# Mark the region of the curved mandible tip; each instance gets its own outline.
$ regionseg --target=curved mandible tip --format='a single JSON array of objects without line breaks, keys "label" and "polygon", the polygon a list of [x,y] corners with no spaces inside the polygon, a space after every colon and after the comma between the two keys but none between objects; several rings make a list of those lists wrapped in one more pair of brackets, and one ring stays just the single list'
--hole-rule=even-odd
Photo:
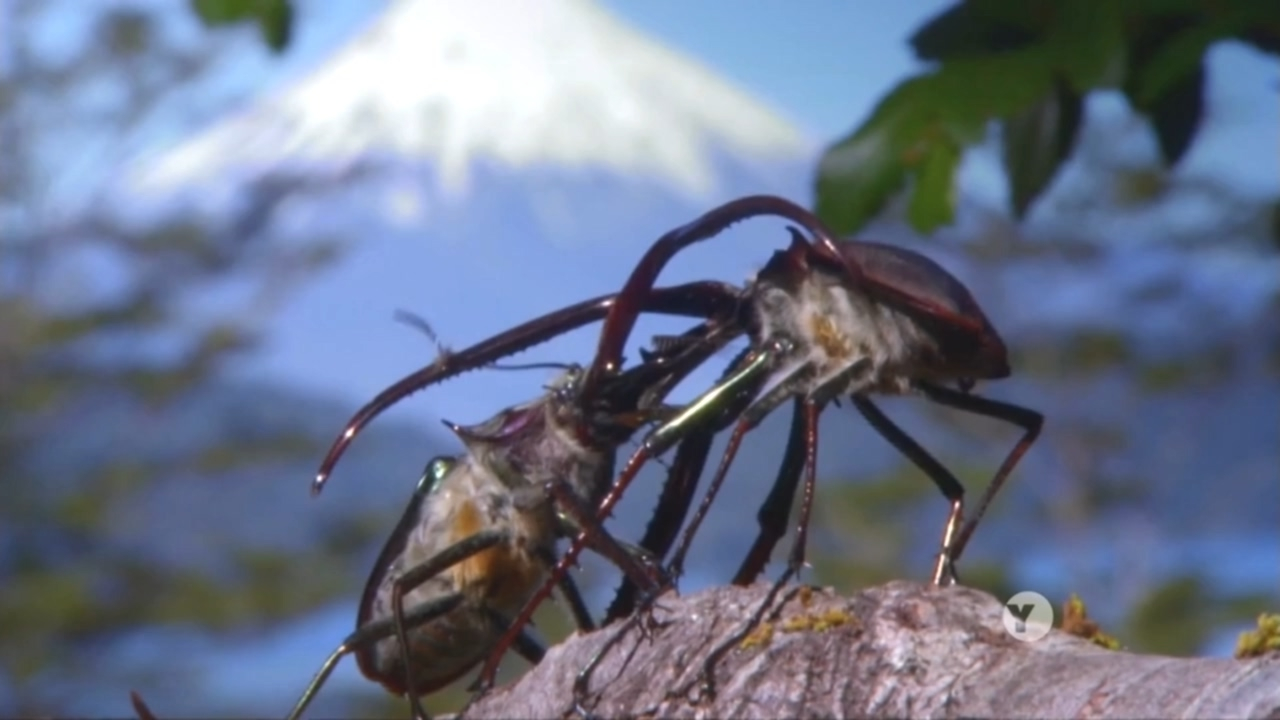
[{"label": "curved mandible tip", "polygon": [[381,392],[352,416],[337,439],[332,443],[311,483],[311,493],[314,497],[321,492],[334,467],[356,435],[370,422],[388,408],[414,393],[469,371],[478,369],[501,358],[516,354],[602,317],[614,299],[614,295],[602,295],[551,312],[491,337],[461,351],[442,353],[430,364],[406,376]]},{"label": "curved mandible tip", "polygon": [[366,425],[388,408],[417,391],[471,369],[471,364],[450,362],[457,355],[447,354],[438,356],[432,364],[418,370],[403,378],[381,392],[372,400],[361,408],[348,420],[339,436],[330,446],[311,485],[311,493],[314,497],[321,492],[334,467],[354,438]]},{"label": "curved mandible tip", "polygon": [[813,236],[818,246],[838,255],[835,235],[813,212],[794,202],[775,195],[762,194],[742,197],[716,207],[690,222],[666,233],[656,241],[638,263],[617,297],[617,301],[607,314],[594,361],[584,381],[584,389],[593,389],[603,376],[616,372],[621,364],[622,352],[641,311],[640,305],[656,283],[659,273],[676,253],[693,244],[713,237],[736,223],[753,217],[769,215],[780,217],[800,225]]},{"label": "curved mandible tip", "polygon": [[137,691],[130,690],[130,701],[135,712],[140,720],[158,720]]}]

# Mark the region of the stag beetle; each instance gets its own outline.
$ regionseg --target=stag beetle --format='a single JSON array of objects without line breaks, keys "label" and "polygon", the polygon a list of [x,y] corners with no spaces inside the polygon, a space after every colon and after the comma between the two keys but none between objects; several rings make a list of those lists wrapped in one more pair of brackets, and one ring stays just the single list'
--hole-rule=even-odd
[{"label": "stag beetle", "polygon": [[[599,506],[596,517],[603,521],[644,464],[694,432],[718,431],[737,421],[727,449],[704,500],[685,534],[669,569],[677,578],[689,543],[725,475],[742,437],[788,397],[796,406],[791,435],[774,488],[759,513],[760,534],[733,580],[748,584],[762,570],[784,527],[802,471],[805,480],[799,523],[787,566],[751,625],[758,621],[780,588],[801,568],[816,481],[818,416],[827,403],[845,394],[875,429],[928,475],[951,503],[933,576],[934,583],[955,582],[954,564],[995,494],[1038,434],[1044,418],[1035,411],[969,394],[977,380],[998,380],[1011,374],[1003,341],[964,285],[924,255],[890,245],[835,239],[816,217],[778,197],[754,196],[731,202],[660,238],[638,264],[607,315],[592,372],[603,378],[617,371],[619,354],[662,267],[682,248],[713,235],[705,228],[725,226],[744,215],[778,212],[780,204],[790,205],[815,240],[807,241],[792,227],[790,248],[777,252],[740,294],[738,324],[752,344],[733,362],[726,378],[648,434]],[[953,475],[878,409],[867,396],[873,394],[919,393],[940,404],[1009,421],[1025,431],[987,488],[974,516],[957,532],[963,517],[963,488]],[[551,578],[561,577],[575,561],[584,540],[580,535],[556,564]],[[481,689],[491,682],[497,659],[513,633],[510,629],[481,672]],[[519,628],[549,591],[549,582],[526,605],[511,627]],[[711,666],[732,641],[714,651],[704,667],[707,691],[712,693]],[[610,615],[626,611],[616,604]]]},{"label": "stag beetle", "polygon": [[[661,401],[670,390],[725,343],[714,330],[695,329],[698,339],[671,355],[651,355],[645,363],[601,382],[593,404],[582,401],[582,368],[572,367],[537,400],[504,410],[488,421],[473,426],[445,423],[466,445],[465,456],[433,459],[410,504],[375,565],[361,602],[356,631],[331,655],[289,718],[297,718],[341,656],[354,651],[361,671],[394,693],[409,695],[416,718],[425,716],[417,696],[447,685],[479,662],[507,628],[506,619],[520,609],[554,564],[557,538],[579,534],[590,537],[594,548],[655,594],[661,586],[659,568],[642,549],[625,547],[595,523],[593,512],[613,477],[615,448],[664,409]],[[567,576],[558,582],[581,629],[595,628],[575,587]],[[519,653],[536,663],[543,649],[521,631],[515,644]],[[728,296],[701,282],[711,298]],[[396,637],[387,637],[388,622]],[[670,291],[687,292],[687,285]]]},{"label": "stag beetle", "polygon": [[[408,695],[415,718],[427,717],[418,697],[448,685],[476,665],[508,627],[507,621],[539,586],[556,560],[556,540],[585,530],[593,547],[654,593],[660,588],[661,566],[644,550],[620,543],[602,529],[593,533],[594,508],[612,480],[615,449],[651,418],[668,411],[661,402],[670,389],[723,345],[713,331],[695,328],[698,342],[686,342],[673,353],[648,354],[644,363],[601,383],[600,401],[588,411],[578,400],[584,369],[572,365],[537,400],[503,410],[487,421],[469,426],[445,422],[465,444],[466,454],[429,461],[401,518],[374,565],[361,600],[355,630],[327,658],[287,718],[299,719],[344,655],[354,654],[361,672],[395,694]],[[571,577],[558,581],[579,629],[590,630],[596,627]],[[514,646],[531,663],[541,659],[544,648],[522,630]],[[140,714],[150,712],[135,694],[133,701]],[[691,474],[700,474],[703,455]]]}]

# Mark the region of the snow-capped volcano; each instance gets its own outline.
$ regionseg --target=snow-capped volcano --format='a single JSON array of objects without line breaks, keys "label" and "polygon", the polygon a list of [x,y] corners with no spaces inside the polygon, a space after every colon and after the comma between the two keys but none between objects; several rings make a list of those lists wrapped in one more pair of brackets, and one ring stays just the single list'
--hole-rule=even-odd
[{"label": "snow-capped volcano", "polygon": [[635,31],[590,0],[396,0],[364,30],[297,84],[275,92],[172,149],[146,159],[126,173],[130,194],[155,197],[216,176],[221,182],[286,168],[312,175],[343,174],[372,159],[427,160],[446,195],[456,195],[469,187],[476,161],[512,170],[541,166],[563,169],[610,172],[662,182],[704,199],[721,186],[713,153],[764,161],[810,157],[815,147],[790,123],[696,61]]},{"label": "snow-capped volcano", "polygon": [[[146,214],[191,208],[236,233],[264,227],[304,240],[335,234],[352,242],[339,261],[289,300],[277,317],[261,319],[268,343],[251,368],[273,377],[362,400],[434,353],[420,335],[389,323],[393,310],[403,308],[424,314],[448,344],[460,347],[565,304],[618,289],[650,241],[724,200],[765,191],[805,201],[818,148],[788,121],[700,63],[640,33],[590,0],[394,0],[369,24],[293,84],[267,90],[257,101],[173,146],[120,171],[114,206]],[[470,421],[536,392],[542,378],[512,373],[484,373],[481,393],[475,384],[450,383],[411,405],[423,415]],[[779,225],[750,224],[760,242],[743,246],[744,231],[735,228],[735,239],[683,253],[661,284],[711,278],[741,281],[783,236]],[[594,327],[546,347],[542,359],[583,362],[594,352]]]}]

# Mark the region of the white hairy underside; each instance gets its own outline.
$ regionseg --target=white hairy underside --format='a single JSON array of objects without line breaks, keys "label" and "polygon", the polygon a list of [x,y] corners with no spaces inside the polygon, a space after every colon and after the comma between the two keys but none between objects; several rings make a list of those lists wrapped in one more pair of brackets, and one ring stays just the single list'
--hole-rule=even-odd
[{"label": "white hairy underside", "polygon": [[[899,393],[908,391],[908,383],[922,349],[932,346],[932,340],[906,315],[844,285],[832,276],[820,271],[813,273],[793,294],[771,285],[757,288],[757,316],[761,330],[758,344],[779,336],[786,336],[796,343],[796,349],[771,375],[759,397],[783,385],[790,385],[791,392],[807,396],[821,388],[842,395],[864,392]],[[860,366],[856,372],[846,374],[853,366]],[[829,388],[833,382],[839,382],[840,388]]]}]

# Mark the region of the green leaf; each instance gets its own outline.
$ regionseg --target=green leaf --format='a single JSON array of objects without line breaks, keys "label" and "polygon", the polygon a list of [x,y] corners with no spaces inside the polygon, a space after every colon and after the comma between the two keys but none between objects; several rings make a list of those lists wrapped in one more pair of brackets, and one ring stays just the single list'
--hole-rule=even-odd
[{"label": "green leaf", "polygon": [[1083,98],[1061,79],[1056,78],[1050,93],[1038,102],[1004,122],[1002,142],[1003,160],[1009,180],[1012,206],[1015,217],[1021,219],[1036,199],[1051,182],[1061,165],[1071,154],[1083,114]]},{"label": "green leaf", "polygon": [[[1010,2],[960,2],[948,8],[916,30],[908,40],[919,60],[936,61],[1017,50],[1037,41],[1036,33],[1024,23],[1019,23],[1012,16],[1022,7],[1012,7]],[[1018,6],[1026,6],[1026,2],[1019,2]]]},{"label": "green leaf", "polygon": [[1251,45],[1259,51],[1267,54],[1276,55],[1280,54],[1280,27],[1251,29],[1239,34],[1239,39]]},{"label": "green leaf", "polygon": [[1185,75],[1154,102],[1149,113],[1162,155],[1167,165],[1174,168],[1192,144],[1202,118],[1205,77],[1204,63],[1200,61],[1193,71]]},{"label": "green leaf", "polygon": [[1175,166],[1193,142],[1202,117],[1205,74],[1203,56],[1212,43],[1231,34],[1239,18],[1220,18],[1213,22],[1194,24],[1187,18],[1163,18],[1161,23],[1138,36],[1133,43],[1133,69],[1123,88],[1135,110],[1147,116],[1152,123],[1162,155],[1168,168]]},{"label": "green leaf", "polygon": [[1170,37],[1156,47],[1145,62],[1135,63],[1125,89],[1131,103],[1140,111],[1150,108],[1188,74],[1193,72],[1201,65],[1204,54],[1212,43],[1224,36],[1228,29],[1221,26],[1206,26],[1193,27]]},{"label": "green leaf", "polygon": [[1265,32],[1280,20],[1274,5],[1266,3],[1229,3],[1177,14],[1166,14],[1149,19],[1134,34],[1131,46],[1132,69],[1124,89],[1133,107],[1151,120],[1164,159],[1169,167],[1174,167],[1192,144],[1202,119],[1205,76],[1204,55],[1213,44],[1221,40]]},{"label": "green leaf", "polygon": [[1029,51],[992,57],[951,61],[933,73],[918,76],[901,84],[882,100],[870,117],[857,131],[828,150],[820,162],[816,185],[816,213],[838,233],[851,235],[872,219],[903,186],[909,174],[916,177],[919,192],[934,191],[934,199],[916,196],[911,199],[917,210],[912,219],[924,221],[916,228],[924,233],[936,227],[926,208],[941,211],[952,204],[954,172],[964,149],[982,140],[988,122],[1011,114],[1041,98],[1048,91],[1054,58],[1037,48]]},{"label": "green leaf", "polygon": [[259,16],[259,24],[266,43],[274,52],[279,53],[286,49],[291,40],[294,20],[294,14],[292,4],[286,0],[275,0],[268,3]]},{"label": "green leaf", "polygon": [[1272,241],[1276,244],[1277,248],[1280,248],[1280,200],[1272,206],[1270,213],[1270,218],[1269,227]]},{"label": "green leaf", "polygon": [[206,24],[214,26],[246,21],[254,17],[257,4],[257,0],[192,0],[192,7],[194,11]]},{"label": "green leaf", "polygon": [[951,222],[955,216],[956,198],[954,178],[962,157],[962,148],[956,143],[940,142],[930,151],[915,176],[915,183],[908,207],[908,219],[913,228],[927,234]]},{"label": "green leaf", "polygon": [[1112,67],[1118,68],[1123,46],[1123,6],[1111,0],[1073,0],[1067,3],[1056,0],[970,0],[949,8],[920,27],[908,40],[920,60],[940,61],[999,56],[1035,48],[1050,49],[1056,56],[1057,70],[1070,80],[1081,94],[1097,86]]},{"label": "green leaf", "polygon": [[1200,66],[1209,47],[1222,40],[1237,39],[1249,42],[1265,52],[1274,52],[1280,45],[1280,4],[1237,0],[1237,1],[1169,8],[1164,12],[1140,16],[1132,24],[1129,54],[1132,69],[1125,90],[1134,106],[1145,110]]},{"label": "green leaf", "polygon": [[[917,181],[908,212],[913,227],[927,233],[953,217],[955,170],[964,149],[982,140],[988,123],[1020,115],[1053,95],[1055,78],[1067,84],[1074,95],[1062,98],[1058,121],[1048,128],[1043,156],[1029,158],[1031,164],[1017,181],[1018,202],[1028,207],[1069,153],[1079,121],[1081,99],[1088,91],[1107,84],[1123,64],[1123,23],[1119,5],[1108,0],[1080,0],[1073,2],[981,0],[947,11],[921,29],[912,40],[922,57],[943,58],[944,64],[935,71],[909,79],[890,92],[861,127],[827,151],[820,164],[816,185],[816,212],[839,233],[854,233],[875,216],[911,176]],[[1017,28],[1023,33],[1015,43],[1007,28]]]},{"label": "green leaf", "polygon": [[291,0],[191,0],[194,12],[209,26],[219,26],[247,22],[256,22],[268,47],[274,52],[278,53],[286,49],[292,37],[294,18],[294,11]]},{"label": "green leaf", "polygon": [[1248,43],[1261,52],[1273,55],[1280,54],[1280,4],[1250,2],[1246,0],[1237,0],[1230,10],[1239,14],[1236,24],[1236,28],[1230,37]]},{"label": "green leaf", "polygon": [[908,43],[912,48],[917,59],[924,61],[936,61],[972,53],[986,47],[985,39],[981,37],[982,20],[977,15],[972,4],[960,2],[947,8],[920,27],[908,39]]},{"label": "green leaf", "polygon": [[820,162],[817,175],[815,211],[835,232],[846,235],[853,234],[880,211],[887,199],[903,187],[906,177],[905,167],[898,161],[888,123],[868,126],[826,151]]},{"label": "green leaf", "polygon": [[1117,84],[1123,63],[1124,48],[1123,20],[1121,4],[1110,0],[1076,0],[1068,3],[1055,4],[1045,42],[1045,49],[1051,55],[1056,77],[1060,75],[1070,82],[1075,91],[1082,95],[1099,88]]}]

